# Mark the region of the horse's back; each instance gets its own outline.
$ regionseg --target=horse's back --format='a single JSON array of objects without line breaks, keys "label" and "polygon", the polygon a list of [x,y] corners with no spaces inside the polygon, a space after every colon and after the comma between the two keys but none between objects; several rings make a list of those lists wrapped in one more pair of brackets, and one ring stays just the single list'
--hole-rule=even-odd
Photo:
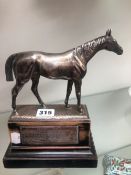
[{"label": "horse's back", "polygon": [[67,51],[66,52],[58,53],[50,53],[39,51],[33,51],[19,52],[12,55],[9,57],[14,57],[14,62],[16,65],[24,63],[26,66],[26,62],[28,64],[30,62],[39,62],[39,63],[43,61],[46,62],[48,62],[49,64],[49,62],[53,64],[54,62],[58,61],[59,63],[67,60],[73,52],[73,49]]},{"label": "horse's back", "polygon": [[67,54],[73,52],[74,48],[63,52],[56,53],[52,53],[40,51],[32,51],[18,52],[13,54],[15,57],[16,55],[21,57],[21,56],[25,57],[39,54],[47,56],[51,57],[49,56],[58,56]]},{"label": "horse's back", "polygon": [[14,54],[15,55],[14,66],[15,71],[17,75],[20,74],[26,75],[26,72],[32,67],[34,71],[43,76],[48,77],[46,78],[63,79],[69,79],[71,75],[73,51],[73,49],[70,50],[65,52],[59,53],[48,53],[39,51],[35,51],[21,52]]}]

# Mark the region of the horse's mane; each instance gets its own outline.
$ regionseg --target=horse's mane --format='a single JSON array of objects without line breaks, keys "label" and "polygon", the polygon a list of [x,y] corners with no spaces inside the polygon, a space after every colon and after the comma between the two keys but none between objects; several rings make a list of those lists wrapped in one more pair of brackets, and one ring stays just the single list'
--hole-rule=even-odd
[{"label": "horse's mane", "polygon": [[87,42],[82,45],[84,47],[85,46],[89,46],[90,47],[94,45],[99,45],[103,44],[106,40],[106,36],[104,35],[105,36],[101,36]]}]

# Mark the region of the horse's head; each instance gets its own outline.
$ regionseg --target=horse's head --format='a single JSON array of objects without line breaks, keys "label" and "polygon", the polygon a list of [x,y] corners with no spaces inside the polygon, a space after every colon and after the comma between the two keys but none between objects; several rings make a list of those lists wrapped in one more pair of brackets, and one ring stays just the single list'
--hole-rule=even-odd
[{"label": "horse's head", "polygon": [[119,55],[121,55],[123,53],[123,49],[122,48],[112,36],[111,33],[111,29],[107,30],[106,33],[105,38],[106,36],[105,48],[106,50],[114,52]]}]

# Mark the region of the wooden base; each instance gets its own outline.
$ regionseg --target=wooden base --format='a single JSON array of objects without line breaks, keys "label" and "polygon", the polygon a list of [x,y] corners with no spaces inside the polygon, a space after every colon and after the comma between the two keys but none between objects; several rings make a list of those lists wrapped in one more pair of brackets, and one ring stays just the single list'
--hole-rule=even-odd
[{"label": "wooden base", "polygon": [[80,149],[74,150],[56,150],[43,150],[37,149],[39,150],[29,149],[12,149],[12,147],[10,144],[7,150],[3,159],[4,167],[7,168],[72,168],[96,168],[97,166],[97,157],[95,149],[92,138],[91,136],[91,149],[79,150]]},{"label": "wooden base", "polygon": [[7,168],[43,168],[74,167],[78,168],[87,167],[93,168],[97,167],[97,157],[96,153],[95,148],[91,134],[90,126],[91,122],[89,116],[86,105],[82,105],[83,114],[80,114],[77,110],[77,105],[71,105],[68,109],[63,105],[58,104],[54,105],[48,105],[48,109],[54,109],[56,114],[52,117],[47,117],[37,118],[36,113],[40,106],[36,105],[21,105],[17,106],[17,114],[12,113],[8,121],[8,125],[10,136],[10,143],[3,159],[4,167]]},{"label": "wooden base", "polygon": [[56,114],[52,117],[47,117],[45,116],[40,118],[36,116],[37,110],[41,108],[41,106],[37,105],[21,105],[17,106],[17,115],[13,113],[11,115],[8,121],[8,125],[11,141],[11,143],[17,146],[19,143],[19,146],[73,146],[86,146],[90,147],[90,120],[86,105],[82,105],[82,108],[83,112],[81,115],[77,110],[77,106],[75,105],[70,105],[70,108],[65,108],[65,106],[60,104],[55,104],[57,105],[47,105],[48,109],[54,109]]}]

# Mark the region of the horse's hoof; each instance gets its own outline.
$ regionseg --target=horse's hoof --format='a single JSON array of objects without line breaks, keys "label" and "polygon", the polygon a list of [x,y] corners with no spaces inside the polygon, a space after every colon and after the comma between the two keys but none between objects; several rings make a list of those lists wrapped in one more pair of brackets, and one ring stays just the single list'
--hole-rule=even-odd
[{"label": "horse's hoof", "polygon": [[15,110],[17,109],[13,109],[13,113],[14,115],[18,115],[17,111]]},{"label": "horse's hoof", "polygon": [[41,105],[45,110],[46,106],[45,104],[41,104]]},{"label": "horse's hoof", "polygon": [[13,109],[14,114],[16,111],[16,109]]},{"label": "horse's hoof", "polygon": [[68,104],[65,105],[66,108],[70,108],[70,105]]},{"label": "horse's hoof", "polygon": [[83,114],[83,109],[80,107],[78,107],[78,112],[81,114]]}]

